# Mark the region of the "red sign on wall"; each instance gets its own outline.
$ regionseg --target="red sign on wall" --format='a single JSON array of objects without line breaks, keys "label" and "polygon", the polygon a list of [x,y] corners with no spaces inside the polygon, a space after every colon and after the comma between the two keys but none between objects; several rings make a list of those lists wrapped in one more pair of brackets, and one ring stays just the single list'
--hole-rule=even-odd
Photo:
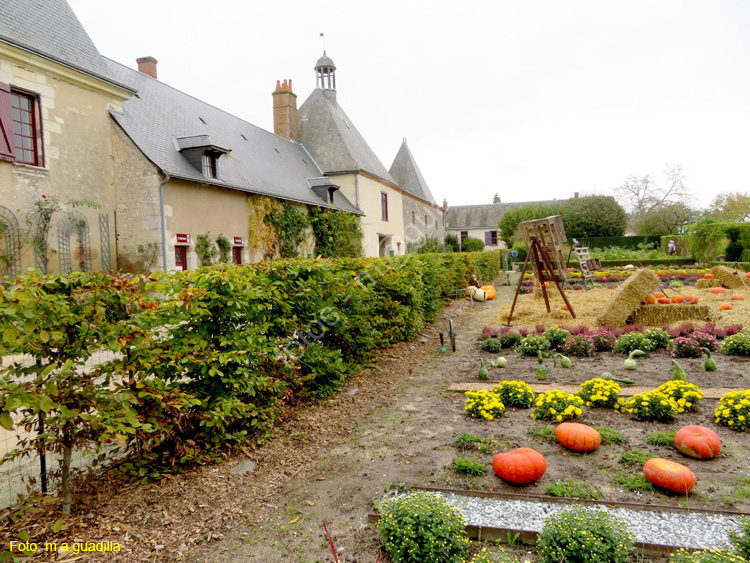
[{"label": "red sign on wall", "polygon": [[191,243],[191,238],[190,234],[178,234],[176,235],[177,241],[177,243]]},{"label": "red sign on wall", "polygon": [[234,245],[244,245],[245,243],[245,238],[243,237],[234,237]]}]

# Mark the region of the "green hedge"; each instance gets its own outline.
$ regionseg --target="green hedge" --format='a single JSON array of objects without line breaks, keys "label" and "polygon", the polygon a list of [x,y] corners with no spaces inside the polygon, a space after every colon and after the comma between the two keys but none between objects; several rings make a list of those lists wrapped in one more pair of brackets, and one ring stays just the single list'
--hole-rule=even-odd
[{"label": "green hedge", "polygon": [[[26,368],[15,364],[0,366],[0,424],[11,429],[15,419],[38,431],[39,412],[46,412],[46,449],[58,452],[64,447],[99,452],[106,443],[118,442],[137,458],[121,466],[120,470],[140,479],[158,478],[164,468],[205,462],[218,457],[223,449],[248,441],[267,439],[284,404],[329,396],[378,349],[415,337],[437,314],[444,298],[453,296],[474,273],[489,282],[500,273],[500,251],[470,253],[418,254],[388,258],[290,259],[244,266],[219,265],[186,272],[152,274],[151,278],[99,272],[61,276],[21,275],[6,287],[0,286],[0,354],[29,354],[36,361]],[[112,350],[118,357],[92,370],[78,370],[97,350]],[[36,454],[37,442],[22,442],[13,456]]]},{"label": "green hedge", "polygon": [[[657,266],[661,265],[666,266],[675,266],[692,265],[696,263],[695,258],[691,258],[681,257],[683,258],[661,259],[657,259],[649,260],[645,259],[615,260],[606,260],[601,262],[603,268],[629,265],[631,264],[637,267],[640,266]],[[578,261],[567,261],[567,267],[572,268],[578,268],[579,266]]]},{"label": "green hedge", "polygon": [[649,235],[647,236],[630,236],[608,237],[591,237],[580,240],[583,246],[586,246],[591,249],[596,248],[603,249],[609,247],[616,247],[633,249],[637,250],[639,244],[649,244],[658,246],[661,242],[661,235]]}]

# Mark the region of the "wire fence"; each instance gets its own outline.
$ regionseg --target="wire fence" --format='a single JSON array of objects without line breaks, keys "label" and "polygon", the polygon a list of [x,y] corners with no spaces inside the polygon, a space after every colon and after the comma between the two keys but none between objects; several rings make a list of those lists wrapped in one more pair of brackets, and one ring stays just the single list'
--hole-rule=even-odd
[{"label": "wire fence", "polygon": [[[29,490],[36,491],[41,491],[43,481],[42,476],[44,466],[47,472],[53,472],[59,469],[60,457],[47,453],[43,456],[38,455],[18,458],[0,464],[0,509],[9,507],[17,501],[20,495],[25,495]],[[30,435],[17,426],[11,432],[0,426],[0,460],[8,453],[13,451],[20,439],[25,438],[33,439],[36,435]],[[86,469],[92,467],[94,460],[94,455],[74,450],[71,461],[71,468],[76,469]],[[112,351],[98,351],[81,368],[86,370],[117,357]],[[29,356],[22,356],[1,356],[3,366],[16,363],[26,366],[32,365],[35,361]],[[53,483],[49,483],[49,490],[53,490]]]}]

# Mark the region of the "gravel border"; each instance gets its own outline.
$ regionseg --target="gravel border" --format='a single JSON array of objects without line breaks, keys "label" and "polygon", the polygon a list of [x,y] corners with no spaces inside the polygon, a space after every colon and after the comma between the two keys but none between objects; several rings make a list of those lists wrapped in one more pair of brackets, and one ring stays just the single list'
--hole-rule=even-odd
[{"label": "gravel border", "polygon": [[[727,548],[729,544],[728,529],[741,530],[741,520],[734,516],[705,513],[698,511],[686,513],[652,511],[602,505],[583,505],[587,510],[602,509],[626,522],[635,535],[635,541],[650,544],[692,548]],[[431,492],[441,497],[462,512],[467,525],[540,532],[547,516],[557,513],[573,505],[557,503],[486,498],[466,496],[453,493]],[[383,496],[383,503],[401,494],[392,494]]]}]

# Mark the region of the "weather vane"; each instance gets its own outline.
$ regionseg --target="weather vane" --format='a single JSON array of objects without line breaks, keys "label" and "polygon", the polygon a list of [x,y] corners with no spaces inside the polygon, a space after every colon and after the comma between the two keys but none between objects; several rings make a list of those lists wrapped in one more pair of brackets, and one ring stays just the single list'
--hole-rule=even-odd
[{"label": "weather vane", "polygon": [[324,50],[324,54],[326,53],[325,38],[324,33],[320,33],[320,37],[322,38]]}]

